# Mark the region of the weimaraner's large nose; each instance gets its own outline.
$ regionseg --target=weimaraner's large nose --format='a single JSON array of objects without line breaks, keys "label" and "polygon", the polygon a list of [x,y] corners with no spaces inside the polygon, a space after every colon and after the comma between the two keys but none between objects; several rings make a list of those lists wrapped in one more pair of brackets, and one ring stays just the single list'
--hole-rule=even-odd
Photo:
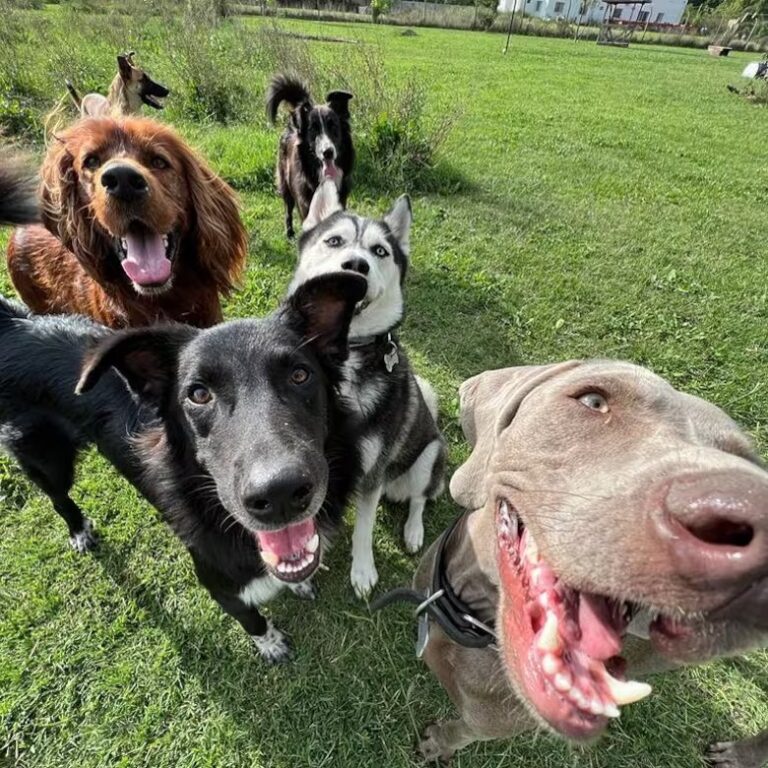
[{"label": "weimaraner's large nose", "polygon": [[672,482],[668,488],[663,504],[663,513],[654,520],[658,532],[669,548],[673,567],[681,577],[701,587],[717,589],[745,587],[768,577],[768,481],[755,474],[737,469],[729,472],[692,475]]}]

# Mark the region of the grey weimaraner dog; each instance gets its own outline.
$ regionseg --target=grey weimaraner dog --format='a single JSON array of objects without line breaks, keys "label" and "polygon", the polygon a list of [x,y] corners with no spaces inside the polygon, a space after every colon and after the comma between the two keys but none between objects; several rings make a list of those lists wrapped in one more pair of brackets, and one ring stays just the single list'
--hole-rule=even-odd
[{"label": "grey weimaraner dog", "polygon": [[[419,592],[434,583],[436,556],[440,554],[444,579],[479,621],[495,626],[498,642],[485,648],[467,648],[454,641],[432,620],[424,658],[457,706],[460,718],[429,726],[419,747],[425,759],[446,759],[473,740],[505,738],[541,725],[570,740],[587,740],[599,735],[621,707],[649,695],[651,686],[631,678],[768,645],[768,476],[746,435],[716,406],[678,391],[650,371],[627,363],[574,361],[555,365],[512,368],[482,373],[461,386],[461,424],[474,451],[452,478],[451,493],[471,513],[425,553],[414,580]],[[753,740],[714,745],[708,754],[712,765],[756,768],[768,760],[768,730]]]}]

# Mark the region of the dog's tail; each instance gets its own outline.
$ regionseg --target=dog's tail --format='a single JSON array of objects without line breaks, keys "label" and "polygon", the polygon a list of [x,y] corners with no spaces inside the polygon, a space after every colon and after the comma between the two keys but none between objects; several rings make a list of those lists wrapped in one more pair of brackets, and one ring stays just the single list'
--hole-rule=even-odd
[{"label": "dog's tail", "polygon": [[0,153],[0,224],[28,224],[37,222],[40,218],[40,211],[36,191],[37,183],[34,175],[23,161],[11,153]]},{"label": "dog's tail", "polygon": [[307,87],[297,76],[278,73],[273,76],[268,87],[266,97],[266,111],[271,123],[275,124],[279,106],[283,101],[295,108],[304,103],[311,104],[311,98]]},{"label": "dog's tail", "polygon": [[426,405],[435,422],[437,422],[438,416],[438,398],[434,389],[428,381],[417,375],[415,375],[416,381]]},{"label": "dog's tail", "polygon": [[74,103],[75,107],[79,110],[81,110],[82,98],[71,81],[67,79],[65,83],[67,90]]},{"label": "dog's tail", "polygon": [[29,310],[22,304],[6,298],[0,294],[0,328],[8,320],[12,320],[25,319],[29,318],[30,314]]}]

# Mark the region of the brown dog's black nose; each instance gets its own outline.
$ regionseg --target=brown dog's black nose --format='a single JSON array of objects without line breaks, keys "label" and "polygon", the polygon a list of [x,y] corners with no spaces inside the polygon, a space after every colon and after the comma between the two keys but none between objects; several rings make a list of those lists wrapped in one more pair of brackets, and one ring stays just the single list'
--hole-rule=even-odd
[{"label": "brown dog's black nose", "polygon": [[101,183],[109,195],[126,202],[135,200],[147,194],[149,188],[145,177],[131,165],[112,165],[101,174]]},{"label": "brown dog's black nose", "polygon": [[703,588],[738,590],[768,577],[768,482],[756,474],[736,469],[730,472],[693,475],[674,481],[669,485],[663,505],[663,513],[655,519],[656,529],[669,548],[673,566],[681,577]]},{"label": "brown dog's black nose", "polygon": [[364,276],[369,275],[370,267],[367,261],[361,258],[354,258],[344,262],[341,266],[343,270],[346,270],[356,272]]},{"label": "brown dog's black nose", "polygon": [[284,524],[292,521],[295,516],[308,508],[314,493],[314,485],[303,466],[283,466],[275,473],[265,478],[256,473],[250,479],[242,495],[242,502],[245,508],[262,522],[270,524]]}]

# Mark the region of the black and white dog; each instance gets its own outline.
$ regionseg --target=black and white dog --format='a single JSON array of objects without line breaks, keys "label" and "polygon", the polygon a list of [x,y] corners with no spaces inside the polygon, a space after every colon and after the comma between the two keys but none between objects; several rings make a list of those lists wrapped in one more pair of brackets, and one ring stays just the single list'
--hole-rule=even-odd
[{"label": "black and white dog", "polygon": [[48,496],[69,527],[71,546],[83,553],[96,544],[90,522],[69,496],[77,451],[92,443],[160,512],[191,553],[199,580],[223,609],[241,623],[266,661],[283,661],[289,654],[289,642],[258,610],[286,585],[303,598],[315,596],[311,582],[360,470],[349,418],[336,394],[347,352],[347,334],[353,311],[366,292],[366,281],[359,274],[326,275],[306,283],[268,318],[234,321],[203,330],[177,324],[114,333],[78,316],[33,316],[22,306],[0,298],[0,444],[14,456],[24,471]]},{"label": "black and white dog", "polygon": [[417,552],[423,544],[423,513],[426,502],[442,493],[446,454],[445,444],[437,426],[437,398],[429,383],[415,376],[395,333],[404,313],[403,286],[408,264],[411,209],[408,197],[403,195],[380,221],[343,211],[334,183],[324,182],[314,196],[299,242],[299,263],[288,293],[301,290],[308,280],[341,270],[366,276],[368,291],[356,310],[349,330],[349,357],[344,367],[340,390],[356,417],[355,434],[362,461],[353,542],[351,581],[358,596],[365,597],[378,582],[372,544],[376,510],[383,492],[391,501],[409,501],[409,515],[403,530],[407,551]]},{"label": "black and white dog", "polygon": [[326,105],[314,105],[306,86],[296,78],[278,73],[272,79],[268,88],[266,100],[267,113],[273,125],[276,121],[279,105],[285,101],[291,109],[290,122],[280,139],[276,175],[277,188],[285,203],[285,230],[288,237],[293,237],[293,208],[297,205],[302,220],[306,218],[313,195],[320,183],[327,179],[333,181],[337,188],[341,204],[345,207],[350,188],[350,176],[354,165],[355,155],[351,132],[348,102],[353,95],[343,91],[333,91],[326,96]]}]

